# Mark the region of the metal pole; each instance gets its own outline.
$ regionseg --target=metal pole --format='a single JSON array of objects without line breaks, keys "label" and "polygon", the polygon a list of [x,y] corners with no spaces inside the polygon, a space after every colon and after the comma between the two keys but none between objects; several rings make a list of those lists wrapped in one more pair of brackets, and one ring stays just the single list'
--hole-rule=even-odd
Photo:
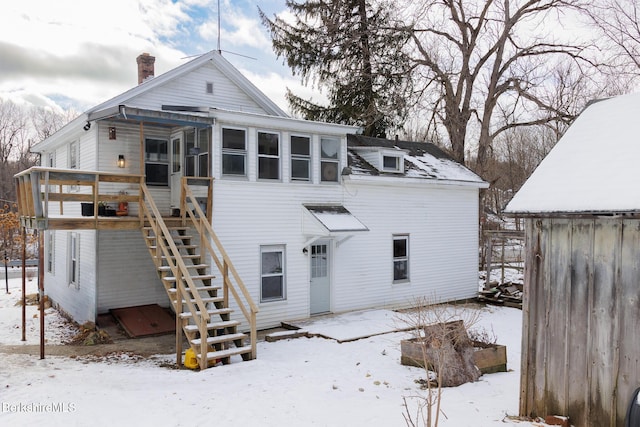
[{"label": "metal pole", "polygon": [[22,230],[22,308],[22,332],[21,341],[26,341],[26,240],[27,238],[26,227],[23,227]]},{"label": "metal pole", "polygon": [[44,234],[39,230],[37,231],[38,237],[38,279],[39,299],[40,321],[40,359],[45,359],[45,350],[44,346],[45,342],[45,337],[44,328],[45,324],[44,297]]},{"label": "metal pole", "polygon": [[5,247],[4,255],[5,273],[6,293],[9,294],[8,279],[8,266],[9,260]]}]

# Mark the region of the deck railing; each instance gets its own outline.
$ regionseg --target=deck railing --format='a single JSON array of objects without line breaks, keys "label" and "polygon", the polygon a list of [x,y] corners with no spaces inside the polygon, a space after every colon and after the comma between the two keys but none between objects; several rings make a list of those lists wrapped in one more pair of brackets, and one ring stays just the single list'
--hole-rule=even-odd
[{"label": "deck railing", "polygon": [[[137,228],[139,223],[138,216],[140,203],[142,199],[141,186],[144,182],[144,177],[139,175],[38,167],[33,167],[14,176],[18,201],[18,210],[23,226],[33,229],[104,229]],[[100,207],[109,208],[105,213],[100,212]],[[118,211],[118,207],[125,207],[126,211]]]},{"label": "deck railing", "polygon": [[[191,225],[199,232],[201,249],[207,251],[222,276],[223,291],[225,306],[229,307],[230,293],[250,327],[250,338],[252,350],[251,358],[255,359],[257,355],[257,341],[256,318],[258,309],[241,278],[230,259],[223,246],[213,229],[211,222],[212,178],[195,178],[183,177],[181,187],[181,217],[184,225]],[[207,213],[203,211],[198,199],[194,194],[190,185],[198,180],[210,180],[209,190],[205,200],[207,201]]]}]

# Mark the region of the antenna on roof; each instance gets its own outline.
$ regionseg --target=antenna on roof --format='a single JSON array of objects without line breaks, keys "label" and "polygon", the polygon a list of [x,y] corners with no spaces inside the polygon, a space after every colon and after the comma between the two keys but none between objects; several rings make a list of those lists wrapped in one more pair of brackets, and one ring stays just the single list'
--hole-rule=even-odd
[{"label": "antenna on roof", "polygon": [[217,1],[218,16],[217,17],[218,21],[218,25],[217,32],[218,30],[217,39],[217,49],[220,54],[221,52],[221,48],[220,44],[221,32],[220,27],[221,29],[220,9],[220,0]]}]

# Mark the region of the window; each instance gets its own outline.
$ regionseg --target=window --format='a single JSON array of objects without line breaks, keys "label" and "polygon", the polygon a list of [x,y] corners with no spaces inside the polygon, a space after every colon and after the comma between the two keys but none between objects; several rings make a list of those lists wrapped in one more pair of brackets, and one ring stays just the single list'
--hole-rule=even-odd
[{"label": "window", "polygon": [[409,277],[408,267],[409,255],[409,235],[393,235],[393,277],[394,282],[408,281]]},{"label": "window", "polygon": [[279,139],[279,135],[275,133],[258,132],[258,179],[280,179]]},{"label": "window", "polygon": [[68,280],[69,286],[74,286],[79,289],[79,258],[78,260],[79,252],[79,238],[78,233],[69,233],[68,264]]},{"label": "window", "polygon": [[291,146],[290,148],[291,156],[291,179],[295,181],[310,181],[310,163],[311,157],[310,142],[310,138],[301,136],[291,136],[290,142]]},{"label": "window", "polygon": [[55,233],[52,231],[47,231],[46,236],[47,237],[46,244],[46,272],[54,274],[54,247],[55,242],[54,239]]},{"label": "window", "polygon": [[78,169],[78,142],[74,141],[69,144],[69,168],[72,169]]},{"label": "window", "polygon": [[397,156],[383,156],[383,170],[388,171],[400,171],[400,162],[401,158]]},{"label": "window", "polygon": [[222,174],[225,175],[246,176],[246,131],[241,129],[236,129],[222,128]]},{"label": "window", "polygon": [[263,246],[261,249],[261,294],[260,298],[262,302],[281,300],[285,299],[285,291],[284,246]]},{"label": "window", "polygon": [[181,169],[181,163],[180,159],[181,153],[181,142],[180,138],[174,138],[172,141],[172,173],[179,173]]},{"label": "window", "polygon": [[[69,143],[69,150],[68,167],[71,169],[79,169],[79,143],[76,141]],[[68,185],[68,192],[77,192],[79,189],[79,185]]]},{"label": "window", "polygon": [[210,128],[204,129],[192,130],[185,132],[185,145],[186,149],[185,162],[185,176],[192,176],[205,177],[209,176],[209,155],[211,138],[210,137]]},{"label": "window", "polygon": [[338,182],[339,155],[339,149],[340,145],[339,140],[334,138],[322,137],[321,140],[321,182]]},{"label": "window", "polygon": [[168,141],[160,139],[151,139],[149,138],[145,140],[145,166],[146,184],[153,185],[167,186],[169,181],[169,168],[168,145]]},{"label": "window", "polygon": [[206,82],[205,87],[206,94],[213,94],[213,83],[211,82]]}]

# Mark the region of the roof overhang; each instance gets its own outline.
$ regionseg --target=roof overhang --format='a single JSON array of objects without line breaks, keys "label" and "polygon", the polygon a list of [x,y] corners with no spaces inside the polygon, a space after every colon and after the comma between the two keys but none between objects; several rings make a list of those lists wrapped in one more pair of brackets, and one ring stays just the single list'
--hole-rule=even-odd
[{"label": "roof overhang", "polygon": [[202,128],[210,127],[216,120],[212,117],[202,115],[188,114],[171,111],[162,111],[130,107],[123,105],[119,105],[92,112],[88,114],[88,121],[95,121],[106,120],[135,123],[152,123],[158,125],[171,127],[178,126],[184,126]]},{"label": "roof overhang", "polygon": [[303,221],[303,232],[307,239],[306,246],[319,239],[330,237],[343,237],[342,241],[359,232],[369,231],[368,227],[357,218],[342,205],[309,205],[305,204],[303,207],[304,220]]}]

